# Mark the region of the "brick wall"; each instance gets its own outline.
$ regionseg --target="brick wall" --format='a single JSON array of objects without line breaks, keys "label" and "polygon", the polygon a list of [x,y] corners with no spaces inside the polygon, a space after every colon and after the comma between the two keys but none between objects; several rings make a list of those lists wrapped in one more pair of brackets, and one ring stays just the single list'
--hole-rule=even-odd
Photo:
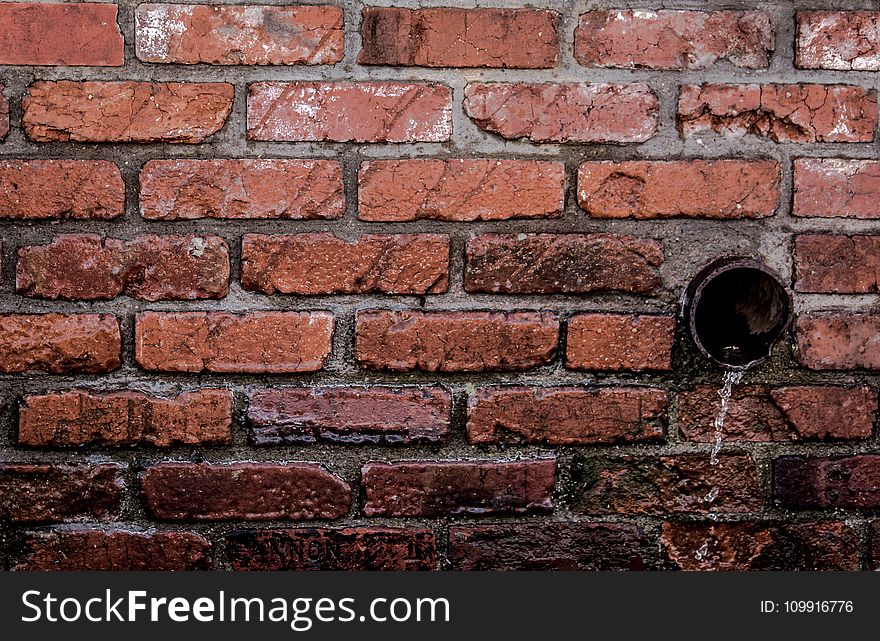
[{"label": "brick wall", "polygon": [[[0,4],[0,230],[0,551],[4,568],[460,569],[637,568],[866,569],[880,563],[880,451],[875,430],[880,363],[878,288],[880,278],[877,72],[880,68],[880,14],[869,0],[619,2],[454,2],[327,0],[290,5],[270,0],[266,6],[157,4]],[[698,354],[677,319],[682,290],[704,264],[729,253],[759,258],[778,271],[793,289],[797,319],[781,346],[735,390],[717,463],[711,458],[721,373]]]}]

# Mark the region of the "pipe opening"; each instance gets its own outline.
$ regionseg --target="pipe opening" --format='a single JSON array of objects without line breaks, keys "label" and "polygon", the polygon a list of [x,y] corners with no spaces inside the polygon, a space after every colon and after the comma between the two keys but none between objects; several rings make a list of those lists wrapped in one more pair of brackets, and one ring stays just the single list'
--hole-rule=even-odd
[{"label": "pipe opening", "polygon": [[788,326],[791,316],[791,297],[778,277],[767,266],[749,259],[729,258],[714,262],[698,274],[688,289],[686,309],[691,336],[702,353],[727,369],[745,369],[769,356],[774,343],[780,339]]}]

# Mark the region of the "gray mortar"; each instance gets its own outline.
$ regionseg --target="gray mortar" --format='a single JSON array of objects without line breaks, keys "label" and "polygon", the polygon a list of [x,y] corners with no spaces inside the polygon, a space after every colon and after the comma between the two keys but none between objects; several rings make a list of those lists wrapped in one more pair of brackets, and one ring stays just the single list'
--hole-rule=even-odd
[{"label": "gray mortar", "polygon": [[[66,158],[111,160],[121,167],[127,191],[125,216],[113,221],[34,222],[1,220],[3,270],[0,286],[0,313],[101,312],[116,314],[123,322],[123,368],[107,375],[0,375],[0,460],[22,462],[120,462],[128,465],[128,492],[121,517],[107,527],[155,528],[139,501],[137,475],[146,465],[166,460],[322,462],[356,488],[351,513],[338,521],[158,524],[160,529],[198,531],[214,541],[217,567],[224,567],[222,535],[243,528],[347,526],[365,524],[432,528],[437,534],[439,559],[445,554],[448,523],[529,521],[521,517],[414,519],[366,519],[359,514],[358,476],[363,463],[371,460],[521,458],[556,455],[559,466],[555,512],[544,521],[623,521],[641,524],[656,543],[661,517],[585,516],[572,513],[567,503],[571,457],[578,452],[594,455],[709,453],[713,444],[682,442],[675,426],[677,403],[671,407],[667,441],[664,445],[599,447],[475,446],[467,443],[465,427],[467,392],[480,385],[656,385],[674,392],[701,384],[720,384],[721,372],[700,356],[679,327],[672,372],[666,374],[582,373],[565,370],[559,352],[550,365],[521,373],[434,374],[361,371],[353,359],[353,328],[355,311],[371,308],[445,310],[470,309],[555,310],[564,318],[583,310],[677,313],[681,293],[692,276],[718,255],[736,253],[762,258],[791,284],[793,234],[800,232],[871,233],[880,227],[879,221],[844,219],[798,219],[791,216],[791,161],[798,157],[877,158],[880,143],[777,143],[755,137],[729,138],[708,135],[683,141],[674,126],[679,85],[709,82],[845,83],[877,89],[877,73],[793,70],[795,9],[878,9],[876,0],[685,1],[663,2],[643,0],[527,2],[523,0],[302,0],[301,4],[335,4],[345,6],[345,59],[336,65],[311,67],[172,65],[140,63],[134,52],[134,0],[119,0],[119,22],[126,40],[126,66],[114,68],[0,66],[0,80],[10,101],[10,134],[0,146],[0,158]],[[14,290],[15,253],[19,246],[46,243],[56,234],[75,231],[129,239],[139,234],[217,234],[229,241],[232,272],[228,298],[216,301],[147,303],[126,297],[101,302],[46,301],[18,296]],[[364,159],[415,157],[445,158],[480,157],[557,160],[566,163],[565,214],[559,219],[456,223],[452,222],[372,223],[357,220],[357,167]],[[239,284],[242,233],[294,233],[320,230],[351,239],[363,233],[437,232],[451,236],[453,254],[449,293],[429,296],[267,296],[244,291]],[[21,99],[31,81],[64,80],[224,81],[235,84],[234,107],[224,128],[201,145],[30,143],[21,131]],[[447,143],[405,144],[269,143],[246,140],[246,85],[263,80],[399,80],[443,83],[453,88],[453,138]],[[145,309],[250,311],[255,309],[332,310],[337,320],[333,355],[324,371],[302,375],[232,375],[148,374],[137,367],[132,350],[134,313]],[[237,220],[147,221],[140,217],[137,198],[139,169],[148,159],[191,158],[329,158],[342,160],[347,201],[346,215],[335,221]],[[560,62],[555,70],[449,69],[370,67],[356,65],[362,7],[369,6],[541,7],[560,11]],[[102,392],[129,389],[165,396],[206,386],[229,387],[235,391],[234,444],[226,447],[27,449],[16,447],[18,403],[23,395],[79,387]],[[262,386],[372,385],[421,385],[443,383],[454,394],[453,435],[444,446],[309,445],[256,447],[249,444],[244,417],[248,390]],[[464,243],[469,237],[486,232],[591,232],[613,232],[660,240],[664,248],[663,288],[651,297],[613,294],[532,296],[465,294],[462,285]],[[729,158],[773,158],[782,165],[781,200],[775,216],[760,220],[592,220],[576,204],[576,171],[582,160]],[[769,69],[748,71],[722,62],[706,70],[680,71],[586,69],[573,60],[573,38],[579,15],[589,9],[760,9],[770,13],[778,34]],[[646,82],[661,100],[661,133],[642,145],[540,144],[502,139],[478,128],[461,109],[466,84],[479,81],[532,82]],[[749,452],[759,467],[767,508],[760,513],[720,516],[719,520],[845,518],[861,536],[863,564],[867,562],[867,517],[860,511],[786,512],[771,506],[770,461],[783,454],[816,453],[841,455],[878,450],[877,435],[867,440],[837,444],[747,443],[725,446],[724,452]],[[771,359],[747,375],[745,383],[793,384],[866,383],[877,389],[880,372],[810,372],[794,363],[790,339],[776,349]],[[876,309],[878,296],[796,295],[795,310]],[[14,551],[29,528],[0,524],[0,550]],[[241,0],[218,0],[212,4],[241,4]],[[260,0],[259,4],[289,4],[278,0]]]}]

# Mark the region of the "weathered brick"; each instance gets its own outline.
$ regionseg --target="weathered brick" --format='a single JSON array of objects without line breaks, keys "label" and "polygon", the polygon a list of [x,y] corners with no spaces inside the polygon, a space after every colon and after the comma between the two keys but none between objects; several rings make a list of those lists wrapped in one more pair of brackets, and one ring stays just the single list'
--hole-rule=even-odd
[{"label": "weathered brick", "polygon": [[876,90],[850,85],[789,84],[706,84],[682,86],[678,108],[679,128],[685,138],[711,132],[739,136],[750,134],[771,139],[776,142],[873,142],[878,119]]},{"label": "weathered brick", "polygon": [[123,492],[123,467],[117,464],[62,465],[2,463],[0,467],[0,520],[16,523],[47,523],[89,519],[109,520],[119,512]]},{"label": "weathered brick", "polygon": [[[761,384],[734,387],[723,426],[723,440],[728,441],[786,441],[867,438],[871,436],[878,407],[877,393],[868,387],[797,386],[773,388]],[[718,387],[703,386],[678,395],[678,424],[680,432],[685,439],[703,442],[715,442],[714,422],[721,405]]]},{"label": "weathered brick", "polygon": [[350,242],[327,233],[305,233],[293,235],[274,235],[246,234],[242,239],[242,288],[268,294],[276,293],[310,295],[355,294],[379,293],[386,294],[433,294],[448,291],[449,241],[447,236],[436,234],[363,235]]},{"label": "weathered brick", "polygon": [[876,293],[880,287],[880,236],[814,234],[795,237],[795,289],[800,292],[823,293]]},{"label": "weathered brick", "polygon": [[592,161],[581,164],[578,173],[578,202],[593,218],[699,218],[722,219],[761,218],[773,215],[779,203],[780,193],[780,165],[774,160],[694,160],[690,161]]},{"label": "weathered brick", "polygon": [[566,367],[574,369],[610,371],[621,371],[670,370],[672,366],[672,352],[675,335],[675,318],[666,316],[589,313],[576,315],[569,319],[566,350]]},{"label": "weathered brick", "polygon": [[105,394],[94,394],[84,390],[50,393],[39,396],[26,396],[19,411],[18,441],[20,445],[64,447],[70,446],[147,444],[165,448],[176,444],[194,445],[227,444],[231,442],[233,395],[229,390],[206,389],[182,394],[171,400],[130,391]]},{"label": "weathered brick", "polygon": [[351,489],[347,483],[318,464],[304,463],[245,463],[223,464],[163,463],[148,467],[141,477],[143,497],[152,516],[162,520],[214,521],[219,520],[288,520],[337,519],[348,513],[351,500]]},{"label": "weathered brick", "polygon": [[82,300],[111,299],[122,294],[135,298],[149,301],[223,298],[227,295],[229,276],[229,258],[227,243],[218,236],[139,236],[130,241],[89,234],[66,234],[55,236],[51,244],[18,248],[16,290],[21,295],[53,299]]},{"label": "weathered brick", "polygon": [[753,69],[766,68],[773,50],[775,33],[768,13],[753,11],[720,11],[714,12],[662,10],[658,11],[596,10],[582,14],[575,33],[574,56],[580,64],[589,67],[641,68],[654,69],[704,69],[720,61],[726,61],[738,67]]},{"label": "weathered brick", "polygon": [[490,387],[478,389],[470,400],[468,408],[468,438],[471,443],[546,443],[556,445],[633,443],[662,440],[668,396],[664,390],[648,388],[615,388],[585,389],[576,387],[556,388]]},{"label": "weathered brick", "polygon": [[474,159],[409,159],[405,160],[379,160],[363,163],[360,168],[358,202],[360,219],[375,222],[410,221],[425,219],[452,221],[503,220],[514,218],[554,218],[561,215],[564,207],[565,168],[562,162],[515,160]]},{"label": "weathered brick", "polygon": [[156,63],[243,65],[264,65],[331,64],[341,61],[344,53],[343,10],[335,6],[228,6],[204,5],[141,4],[136,9],[136,55],[142,61]]},{"label": "weathered brick", "polygon": [[482,129],[508,139],[526,138],[535,142],[578,143],[629,143],[644,142],[656,135],[659,129],[659,100],[647,84],[580,84],[576,83],[548,84],[473,83],[466,87],[464,104],[467,115]]},{"label": "weathered brick", "polygon": [[657,289],[661,283],[658,269],[664,258],[661,245],[657,241],[626,236],[593,233],[595,234],[484,234],[467,240],[464,285],[467,292],[481,292],[517,294],[588,293],[594,292],[617,291],[645,294]]},{"label": "weathered brick", "polygon": [[50,531],[29,533],[25,543],[25,550],[16,560],[12,569],[20,571],[175,571],[206,570],[211,568],[211,544],[203,537],[193,532],[141,532],[121,530],[56,529]]},{"label": "weathered brick", "polygon": [[859,535],[842,521],[822,521],[789,523],[774,521],[765,522],[703,523],[663,523],[661,543],[664,554],[673,566],[686,571],[709,570],[719,571],[774,570],[778,571],[837,570],[860,570]]},{"label": "weathered brick", "polygon": [[793,215],[804,217],[843,217],[863,219],[875,219],[880,217],[880,162],[872,160],[856,160],[832,158],[803,158],[794,160],[794,196]]},{"label": "weathered brick", "polygon": [[559,336],[559,324],[556,315],[548,312],[450,312],[390,311],[377,310],[357,313],[355,358],[363,367],[396,371],[419,370],[431,372],[500,371],[524,370],[549,363],[557,348]]},{"label": "weathered brick", "polygon": [[438,461],[383,463],[368,463],[362,470],[362,483],[365,495],[363,513],[367,516],[409,517],[416,516],[434,517],[459,515],[516,514],[553,511],[552,495],[555,481],[556,467],[555,458],[506,462],[480,461]]},{"label": "weathered brick", "polygon": [[776,505],[796,509],[875,509],[880,507],[880,455],[864,454],[844,457],[815,457],[787,456],[776,459],[773,464],[773,494]]},{"label": "weathered brick", "polygon": [[515,570],[641,570],[650,567],[651,546],[642,529],[638,525],[623,523],[555,523],[497,524],[450,527],[448,557],[453,570],[481,571]]},{"label": "weathered brick", "polygon": [[258,311],[239,315],[220,312],[142,312],[136,316],[135,345],[137,362],[148,371],[199,372],[286,373],[316,371],[321,369],[330,353],[335,318],[329,312],[264,312]]},{"label": "weathered brick", "polygon": [[97,314],[73,314],[69,315],[53,313],[49,314],[0,314],[0,373],[20,373],[30,371],[43,371],[53,373],[87,373],[108,372],[120,368],[121,336],[118,321],[114,316]]},{"label": "weathered brick", "polygon": [[111,162],[83,160],[0,160],[0,219],[111,219],[123,215],[125,202],[125,188],[119,168]]},{"label": "weathered brick", "polygon": [[880,71],[880,11],[810,11],[797,13],[797,38],[796,65],[801,68],[810,69],[827,69],[849,71]]},{"label": "weathered brick", "polygon": [[345,208],[341,166],[338,161],[285,159],[177,159],[148,161],[140,173],[140,207],[143,218],[154,220],[183,220],[203,218],[232,219],[334,219],[342,217]]},{"label": "weathered brick", "polygon": [[420,388],[356,387],[324,387],[320,388],[263,388],[250,393],[247,416],[256,444],[298,444],[315,442],[405,444],[443,442],[449,434],[452,402],[450,393],[441,387]]},{"label": "weathered brick", "polygon": [[753,512],[761,509],[763,501],[754,461],[747,455],[719,455],[717,464],[712,464],[709,455],[689,454],[672,456],[591,457],[583,455],[576,455],[571,470],[571,505],[576,512],[595,514],[619,513],[624,514],[721,513]]},{"label": "weathered brick", "polygon": [[436,570],[436,545],[434,533],[425,529],[409,529],[357,527],[341,529],[320,528],[243,531],[226,536],[225,545],[231,567],[237,571],[324,570],[340,570],[349,571],[366,570],[375,571]]},{"label": "weathered brick", "polygon": [[117,5],[108,3],[56,4],[27,2],[17,3],[0,3],[0,65],[112,66],[122,66],[124,62],[124,38],[117,23]]},{"label": "weathered brick", "polygon": [[447,67],[553,68],[557,64],[559,45],[556,26],[558,13],[543,10],[487,8],[463,9],[446,7],[413,9],[386,7],[369,7],[364,10],[361,31],[363,47],[358,57],[358,64],[372,65]]},{"label": "weathered brick", "polygon": [[72,142],[199,143],[221,129],[231,111],[233,96],[233,85],[224,83],[188,83],[39,81],[32,84],[23,100],[23,126],[28,139],[37,142]]},{"label": "weathered brick", "polygon": [[873,314],[839,312],[835,313],[802,314],[797,317],[795,324],[795,356],[801,364],[811,369],[826,370],[880,369],[880,316]]},{"label": "weathered brick", "polygon": [[444,85],[392,82],[262,82],[250,84],[247,105],[247,135],[250,140],[277,141],[386,142],[442,142],[448,140],[452,132],[452,91]]}]

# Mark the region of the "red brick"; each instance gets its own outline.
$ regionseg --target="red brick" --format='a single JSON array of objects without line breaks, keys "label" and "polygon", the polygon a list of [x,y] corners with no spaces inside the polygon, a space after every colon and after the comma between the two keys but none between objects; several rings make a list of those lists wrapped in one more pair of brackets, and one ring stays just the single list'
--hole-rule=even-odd
[{"label": "red brick", "polygon": [[548,312],[450,312],[390,311],[376,310],[357,313],[355,359],[365,368],[397,371],[420,370],[429,372],[504,371],[524,370],[549,363],[558,347],[559,325],[556,315]]},{"label": "red brick", "polygon": [[361,31],[362,49],[358,57],[358,64],[399,66],[452,67],[550,68],[556,67],[559,47],[556,25],[559,14],[545,10],[487,8],[483,9],[435,8],[410,9],[389,7],[369,7],[364,10]]},{"label": "red brick", "polygon": [[0,3],[0,65],[114,66],[122,66],[124,62],[124,39],[117,23],[117,5],[108,3],[54,4],[41,3]]},{"label": "red brick", "polygon": [[57,529],[45,532],[29,533],[25,544],[26,552],[19,557],[12,569],[20,571],[173,571],[206,570],[211,568],[211,544],[203,537],[193,532],[140,532],[121,530]]},{"label": "red brick", "polygon": [[394,82],[262,82],[250,84],[247,105],[248,139],[268,141],[391,142],[443,142],[450,138],[452,131],[452,92],[448,87],[440,85]]},{"label": "red brick", "polygon": [[565,168],[562,162],[482,159],[410,159],[406,160],[377,160],[361,164],[359,175],[359,219],[373,222],[410,221],[428,219],[451,221],[502,220],[514,218],[555,218],[561,216],[564,206]]},{"label": "red brick", "polygon": [[23,126],[28,139],[37,142],[72,142],[199,143],[220,130],[232,109],[233,85],[224,83],[186,83],[41,81],[31,84],[23,101]]},{"label": "red brick", "polygon": [[794,196],[793,215],[803,217],[843,217],[863,219],[880,219],[880,162],[871,160],[856,160],[831,158],[821,159],[802,158],[794,160]]},{"label": "red brick", "polygon": [[341,8],[334,6],[227,6],[205,5],[142,4],[137,7],[135,44],[137,57],[144,62],[163,63],[238,65],[268,65],[331,64],[341,61],[344,54],[343,13]]},{"label": "red brick", "polygon": [[801,364],[811,369],[826,370],[880,369],[880,315],[840,312],[839,313],[803,314],[798,316],[795,325],[795,356]]},{"label": "red brick", "polygon": [[304,463],[245,463],[223,464],[163,463],[148,468],[141,476],[143,496],[149,511],[154,518],[165,520],[213,521],[220,520],[294,520],[337,519],[348,513],[351,500],[351,489],[347,483],[318,464]]},{"label": "red brick", "polygon": [[815,234],[816,235],[798,235],[795,239],[795,289],[800,292],[823,293],[876,293],[880,287],[880,236],[876,236]]},{"label": "red brick", "polygon": [[877,509],[880,505],[880,455],[865,454],[845,457],[813,457],[789,456],[776,459],[773,464],[773,495],[776,506],[796,509]]},{"label": "red brick", "polygon": [[335,294],[435,294],[447,291],[449,267],[449,238],[436,234],[363,235],[350,242],[327,233],[305,233],[285,236],[276,235],[246,234],[242,242],[242,288],[266,294],[330,295]]},{"label": "red brick", "polygon": [[0,373],[19,373],[31,371],[41,371],[53,373],[93,373],[114,371],[120,367],[121,339],[118,321],[114,316],[98,314],[73,314],[69,315],[53,313],[49,314],[0,314]]},{"label": "red brick", "polygon": [[634,237],[605,234],[485,234],[467,240],[464,288],[469,292],[481,292],[517,294],[585,293],[615,291],[638,293],[649,293],[662,285],[658,270],[663,260],[663,251],[659,242]]},{"label": "red brick", "polygon": [[851,85],[783,84],[707,84],[703,85],[683,85],[678,108],[679,128],[684,138],[712,132],[720,134],[740,136],[750,134],[771,139],[776,142],[873,142],[878,118],[876,90]]},{"label": "red brick", "polygon": [[666,316],[605,314],[600,313],[577,314],[569,320],[566,350],[566,367],[574,369],[608,371],[619,371],[672,370],[672,353],[675,337],[675,318]]},{"label": "red brick", "polygon": [[472,461],[369,463],[362,469],[362,483],[365,495],[363,512],[366,516],[409,517],[417,516],[434,517],[461,515],[516,514],[553,511],[552,495],[555,481],[556,465],[555,458],[507,462]]},{"label": "red brick", "polygon": [[89,519],[109,520],[119,512],[124,487],[123,478],[123,467],[117,464],[64,465],[1,463],[0,468],[0,520],[16,523],[47,523]]},{"label": "red brick", "polygon": [[114,219],[124,214],[125,198],[125,188],[119,168],[111,162],[82,160],[0,160],[0,219]]},{"label": "red brick", "polygon": [[5,95],[4,96],[5,86],[0,82],[0,140],[4,139],[8,133],[9,129],[9,108],[8,101]]},{"label": "red brick", "polygon": [[470,400],[468,408],[468,438],[471,443],[545,443],[555,445],[636,443],[662,440],[668,396],[664,390],[645,388],[612,388],[588,389],[576,387],[561,388],[489,387],[478,389]]},{"label": "red brick", "polygon": [[763,500],[754,462],[749,455],[719,455],[717,464],[712,464],[708,455],[686,454],[673,456],[626,456],[621,458],[577,456],[571,470],[572,490],[571,504],[574,511],[593,514],[610,514],[733,513],[758,511],[762,508]]},{"label": "red brick", "polygon": [[631,218],[641,219],[684,218],[735,219],[746,218],[761,218],[774,215],[780,196],[780,168],[778,162],[771,160],[694,160],[690,161],[632,161],[626,162],[594,161],[581,164],[578,173],[578,203],[594,218]]},{"label": "red brick", "polygon": [[365,443],[397,444],[440,443],[449,436],[452,404],[450,393],[441,387],[409,388],[365,387],[276,388],[259,389],[250,393],[247,416],[256,444],[297,444],[319,442],[360,444]]},{"label": "red brick", "polygon": [[16,289],[19,294],[50,299],[85,300],[110,299],[123,294],[135,298],[149,301],[224,298],[228,293],[229,270],[228,246],[219,236],[140,236],[129,241],[88,234],[57,235],[49,245],[21,247],[18,251]]},{"label": "red brick", "polygon": [[650,566],[650,544],[642,529],[634,524],[620,523],[553,523],[498,524],[450,527],[448,555],[452,570],[482,571],[517,570],[642,570]]},{"label": "red brick", "polygon": [[19,412],[18,444],[41,447],[47,446],[58,447],[90,445],[114,445],[147,444],[157,446],[231,444],[233,397],[231,391],[219,389],[206,389],[182,394],[175,398],[167,399],[130,391],[105,394],[93,394],[86,390],[75,390],[38,396],[26,396]]},{"label": "red brick", "polygon": [[330,353],[334,322],[332,314],[325,312],[265,312],[257,311],[239,315],[220,312],[142,312],[136,316],[135,345],[137,362],[146,370],[174,372],[257,373],[287,373],[316,371],[321,369]]},{"label": "red brick", "polygon": [[720,61],[726,61],[738,67],[753,69],[766,68],[774,45],[774,31],[768,14],[756,11],[646,11],[618,10],[612,11],[596,10],[581,15],[575,34],[574,55],[580,64],[589,67],[641,68],[654,69],[704,69]]},{"label": "red brick", "polygon": [[797,41],[796,64],[799,68],[812,69],[827,69],[849,71],[880,71],[880,11],[814,11],[816,12],[797,12]]},{"label": "red brick", "polygon": [[183,220],[203,218],[232,219],[336,219],[343,215],[345,207],[341,167],[338,161],[284,159],[214,159],[208,160],[177,159],[148,161],[140,173],[140,209],[144,218],[152,220]]},{"label": "red brick", "polygon": [[375,571],[436,570],[436,545],[434,533],[425,529],[408,529],[357,527],[341,529],[293,529],[242,531],[226,536],[225,545],[231,567],[237,571],[326,570],[348,571],[367,570]]},{"label": "red brick", "polygon": [[[878,407],[877,393],[868,387],[797,386],[773,388],[761,385],[734,387],[724,423],[723,436],[724,441],[752,441],[756,442],[867,438],[871,436]],[[714,422],[721,405],[718,387],[702,386],[679,395],[678,404],[679,431],[685,439],[703,442],[715,442]]]},{"label": "red brick", "polygon": [[581,143],[627,143],[644,142],[656,135],[659,129],[659,100],[647,84],[631,84],[536,84],[474,83],[466,87],[464,104],[467,115],[482,129],[508,139],[526,138],[534,142]]},{"label": "red brick", "polygon": [[664,554],[675,568],[688,571],[706,570],[723,571],[770,570],[787,571],[831,570],[850,571],[860,569],[858,534],[843,522],[827,521],[787,523],[766,522],[704,523],[663,523],[661,543]]}]

